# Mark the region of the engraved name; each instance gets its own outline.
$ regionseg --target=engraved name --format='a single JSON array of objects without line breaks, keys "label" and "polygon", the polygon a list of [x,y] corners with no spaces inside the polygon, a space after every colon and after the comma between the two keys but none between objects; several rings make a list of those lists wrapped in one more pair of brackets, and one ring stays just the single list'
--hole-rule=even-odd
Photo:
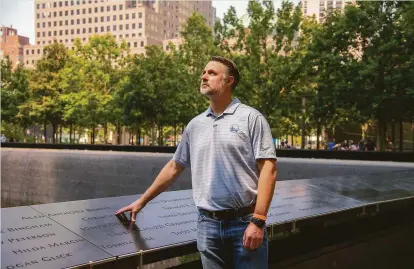
[{"label": "engraved name", "polygon": [[157,217],[162,218],[168,218],[173,217],[184,216],[192,214],[196,214],[199,212],[195,211],[192,211],[188,212],[176,213],[160,216]]},{"label": "engraved name", "polygon": [[39,228],[48,227],[52,226],[52,224],[50,223],[45,223],[47,224],[31,225],[15,228],[8,228],[6,229],[10,232],[20,231],[23,230],[27,230]]},{"label": "engraved name", "polygon": [[173,202],[177,202],[186,201],[192,199],[192,197],[189,197],[185,198],[179,198],[168,200],[160,200],[149,202],[149,204],[167,203]]},{"label": "engraved name", "polygon": [[[7,240],[11,243],[20,242],[28,240],[35,240],[44,238],[49,237],[57,235],[53,233],[45,233],[47,234],[42,234],[30,236],[23,237],[17,238],[10,238]],[[3,240],[2,243],[3,245]]]},{"label": "engraved name", "polygon": [[182,208],[184,208],[189,207],[194,205],[185,204],[181,204],[183,205],[171,206],[164,206],[161,208],[168,210]]}]

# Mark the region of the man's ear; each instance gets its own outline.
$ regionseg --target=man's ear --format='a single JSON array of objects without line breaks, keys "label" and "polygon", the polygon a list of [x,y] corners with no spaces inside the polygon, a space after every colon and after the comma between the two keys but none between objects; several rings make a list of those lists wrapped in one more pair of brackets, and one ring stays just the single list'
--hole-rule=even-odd
[{"label": "man's ear", "polygon": [[233,84],[234,80],[234,77],[232,76],[228,76],[225,81],[227,83]]}]

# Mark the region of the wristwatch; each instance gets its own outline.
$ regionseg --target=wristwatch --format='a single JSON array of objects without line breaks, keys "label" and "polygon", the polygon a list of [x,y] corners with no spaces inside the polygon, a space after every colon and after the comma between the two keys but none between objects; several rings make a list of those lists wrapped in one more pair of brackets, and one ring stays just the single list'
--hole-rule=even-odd
[{"label": "wristwatch", "polygon": [[255,224],[257,227],[262,228],[264,227],[266,222],[264,220],[257,218],[253,217],[251,220],[251,222]]}]

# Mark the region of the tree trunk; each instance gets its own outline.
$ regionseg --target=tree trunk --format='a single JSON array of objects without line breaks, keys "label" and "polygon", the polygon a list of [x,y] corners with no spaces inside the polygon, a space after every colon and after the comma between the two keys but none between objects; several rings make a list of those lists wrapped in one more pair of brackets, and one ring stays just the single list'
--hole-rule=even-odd
[{"label": "tree trunk", "polygon": [[395,120],[392,120],[392,132],[391,136],[392,136],[391,140],[393,148],[392,147],[392,151],[395,151],[395,145],[396,147],[395,142]]},{"label": "tree trunk", "polygon": [[386,124],[382,119],[378,119],[377,121],[376,136],[376,142],[377,150],[383,151],[384,149],[385,134],[386,126],[383,125]]},{"label": "tree trunk", "polygon": [[106,121],[104,124],[104,143],[107,144],[107,133],[108,125]]},{"label": "tree trunk", "polygon": [[174,146],[177,146],[177,125],[178,124],[174,123]]},{"label": "tree trunk", "polygon": [[74,124],[70,123],[69,138],[69,143],[72,144],[72,139],[73,125]]},{"label": "tree trunk", "polygon": [[92,125],[91,140],[91,144],[94,144],[95,140],[95,130],[94,125]]},{"label": "tree trunk", "polygon": [[121,143],[121,126],[119,122],[118,121],[117,130],[117,144],[120,145]]},{"label": "tree trunk", "polygon": [[36,129],[34,124],[33,127],[33,135],[34,143],[37,143],[36,138]]},{"label": "tree trunk", "polygon": [[320,121],[318,118],[317,125],[317,150],[321,149],[320,148],[320,143],[321,127]]},{"label": "tree trunk", "polygon": [[52,141],[54,145],[56,142],[56,128],[57,128],[56,124],[53,123],[52,126],[52,133],[53,137]]},{"label": "tree trunk", "polygon": [[61,124],[60,127],[59,133],[60,131],[59,138],[59,142],[61,145],[62,141],[62,130],[63,128]]},{"label": "tree trunk", "polygon": [[162,128],[160,123],[158,126],[158,146],[162,146]]},{"label": "tree trunk", "polygon": [[305,116],[306,108],[305,110],[306,102],[306,98],[304,97],[302,97],[302,107],[301,124],[301,149],[304,149],[305,147]]},{"label": "tree trunk", "polygon": [[403,151],[403,120],[400,120],[399,123],[399,137],[400,135],[399,140],[399,151]]},{"label": "tree trunk", "polygon": [[44,124],[44,143],[47,143],[47,123],[45,119]]}]

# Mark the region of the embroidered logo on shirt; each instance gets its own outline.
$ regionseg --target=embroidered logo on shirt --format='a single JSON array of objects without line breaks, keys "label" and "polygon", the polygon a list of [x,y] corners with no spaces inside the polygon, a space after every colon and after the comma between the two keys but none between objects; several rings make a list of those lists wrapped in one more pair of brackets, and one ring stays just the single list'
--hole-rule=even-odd
[{"label": "embroidered logo on shirt", "polygon": [[230,126],[230,131],[233,133],[237,133],[239,129],[239,126],[236,124],[234,124]]}]

